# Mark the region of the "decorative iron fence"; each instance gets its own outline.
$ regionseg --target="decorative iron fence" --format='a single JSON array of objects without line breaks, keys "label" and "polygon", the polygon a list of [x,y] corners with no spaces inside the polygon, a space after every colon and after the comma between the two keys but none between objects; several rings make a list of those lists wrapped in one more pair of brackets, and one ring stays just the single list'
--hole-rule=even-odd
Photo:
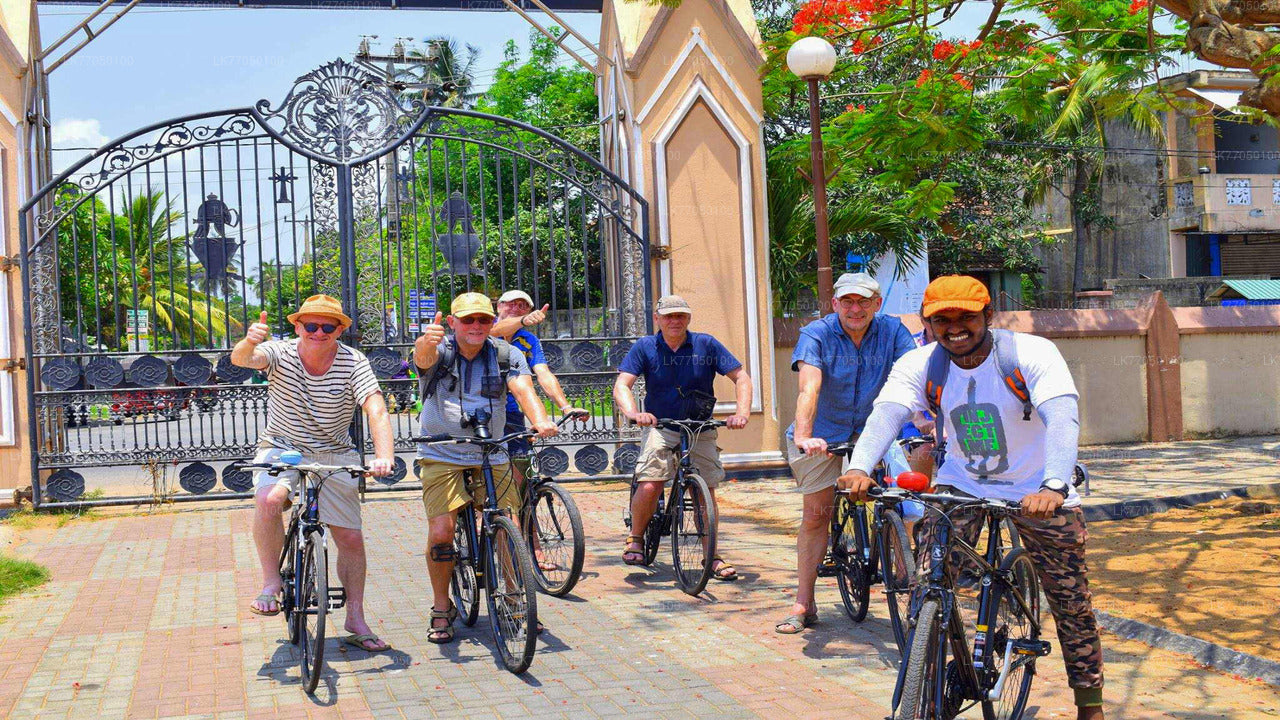
[{"label": "decorative iron fence", "polygon": [[[151,125],[97,150],[40,190],[23,208],[22,253],[26,299],[34,495],[38,503],[72,502],[86,491],[82,468],[158,463],[181,466],[178,484],[189,494],[213,493],[218,481],[232,493],[249,490],[248,476],[233,463],[216,472],[210,462],[244,460],[252,455],[267,412],[264,378],[229,362],[230,349],[264,310],[279,337],[292,335],[285,317],[312,293],[339,296],[355,321],[344,341],[367,353],[389,399],[399,452],[411,450],[417,382],[409,375],[412,343],[422,326],[458,292],[524,289],[538,305],[550,304],[549,320],[539,327],[550,365],[573,400],[593,413],[545,450],[544,465],[594,476],[630,473],[636,431],[621,428],[609,394],[617,364],[635,338],[649,329],[647,204],[640,194],[590,156],[547,133],[519,122],[469,111],[423,106],[359,67],[338,59],[301,77],[278,107],[263,99],[251,108],[199,114]],[[359,446],[372,449],[361,426],[354,427]]]}]

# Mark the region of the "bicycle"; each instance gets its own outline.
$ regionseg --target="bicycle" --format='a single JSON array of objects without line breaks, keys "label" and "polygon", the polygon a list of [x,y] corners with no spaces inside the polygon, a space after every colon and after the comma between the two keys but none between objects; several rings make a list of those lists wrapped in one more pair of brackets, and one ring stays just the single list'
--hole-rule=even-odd
[{"label": "bicycle", "polygon": [[[534,575],[540,590],[551,596],[562,597],[571,592],[580,578],[585,558],[585,539],[580,512],[569,491],[539,471],[538,454],[532,451],[528,456],[529,465],[522,492],[520,523],[534,559]],[[588,414],[584,411],[564,416],[557,425]],[[543,560],[537,559],[540,552]]]},{"label": "bicycle", "polygon": [[[505,668],[517,675],[530,668],[536,648],[537,630],[537,578],[530,545],[508,511],[498,506],[498,496],[490,459],[493,453],[503,451],[509,441],[537,437],[537,432],[521,431],[492,439],[488,428],[489,412],[482,408],[463,413],[462,427],[474,429],[475,436],[442,434],[410,438],[411,442],[430,444],[474,444],[483,452],[480,467],[487,497],[478,517],[474,503],[469,503],[460,510],[455,526],[454,545],[455,560],[451,582],[452,598],[464,626],[473,626],[478,618],[480,589],[485,591],[490,626]],[[467,469],[465,476],[468,489],[472,486],[473,472]]]},{"label": "bicycle", "polygon": [[[692,466],[691,449],[699,434],[707,430],[726,426],[725,421],[658,419],[656,427],[679,432],[680,436],[676,473],[666,502],[659,494],[658,503],[641,539],[643,560],[642,564],[648,566],[655,562],[662,536],[671,536],[672,560],[678,585],[687,594],[696,596],[704,590],[711,576],[713,560],[716,556],[717,513],[708,485]],[[630,530],[632,522],[629,499],[623,522]],[[630,488],[630,498],[634,498],[639,482],[633,475]]]},{"label": "bicycle", "polygon": [[[1022,511],[1016,502],[920,492],[928,487],[927,477],[907,478],[904,472],[895,488],[872,488],[870,494],[887,505],[915,499],[937,518],[929,548],[930,568],[927,578],[911,597],[912,626],[893,696],[894,718],[949,719],[979,703],[987,720],[1017,720],[1025,709],[1035,671],[1035,660],[1050,653],[1050,643],[1041,639],[1040,583],[1032,562],[1023,547],[1005,548],[999,540],[1004,520]],[[973,647],[969,646],[949,566],[953,551],[978,566],[980,577]],[[984,554],[961,538],[954,537],[951,513],[960,509],[985,513],[987,541]],[[946,660],[949,649],[954,659]]]},{"label": "bicycle", "polygon": [[304,692],[311,695],[317,686],[322,671],[327,612],[342,608],[346,601],[345,589],[328,585],[327,545],[325,527],[319,520],[318,506],[320,490],[325,480],[333,474],[346,472],[354,478],[366,476],[368,469],[358,466],[335,466],[316,464],[301,464],[302,454],[297,451],[285,451],[274,463],[254,463],[242,465],[244,469],[261,469],[275,477],[286,471],[297,471],[303,481],[299,485],[299,501],[293,503],[280,560],[280,572],[283,582],[281,608],[290,644],[300,645],[300,666]]},{"label": "bicycle", "polygon": [[[868,613],[871,586],[884,583],[893,634],[900,653],[904,650],[906,608],[916,571],[910,540],[901,514],[881,503],[872,503],[870,509],[871,519],[868,523],[868,504],[851,500],[847,491],[837,491],[831,521],[829,555],[819,564],[818,575],[824,577],[835,576],[846,613],[854,623],[863,621]],[[848,459],[854,450],[852,442],[827,447],[827,452]],[[931,437],[912,437],[899,442],[909,454],[917,446],[933,441]],[[880,486],[884,486],[886,470],[882,461],[872,470],[872,476]]]}]

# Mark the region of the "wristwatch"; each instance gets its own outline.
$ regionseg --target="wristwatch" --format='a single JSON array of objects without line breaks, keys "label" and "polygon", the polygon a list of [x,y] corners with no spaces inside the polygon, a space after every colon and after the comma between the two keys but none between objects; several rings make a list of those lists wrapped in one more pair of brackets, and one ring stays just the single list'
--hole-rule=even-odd
[{"label": "wristwatch", "polygon": [[1069,487],[1067,483],[1060,479],[1056,478],[1047,478],[1041,483],[1040,488],[1059,493],[1065,500],[1069,494]]}]

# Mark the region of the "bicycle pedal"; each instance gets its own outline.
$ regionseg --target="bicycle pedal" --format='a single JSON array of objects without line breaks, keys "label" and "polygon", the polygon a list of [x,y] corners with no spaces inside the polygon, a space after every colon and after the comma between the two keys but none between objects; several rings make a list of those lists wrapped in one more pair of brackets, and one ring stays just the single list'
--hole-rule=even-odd
[{"label": "bicycle pedal", "polygon": [[818,577],[836,577],[839,573],[839,566],[834,559],[829,556],[818,564],[817,571]]},{"label": "bicycle pedal", "polygon": [[1033,655],[1039,657],[1044,657],[1050,654],[1051,650],[1051,645],[1048,641],[1023,639],[1013,641],[1013,653],[1021,655]]},{"label": "bicycle pedal", "polygon": [[347,599],[345,589],[341,587],[330,587],[328,590],[328,610],[334,610],[339,609],[344,607]]}]

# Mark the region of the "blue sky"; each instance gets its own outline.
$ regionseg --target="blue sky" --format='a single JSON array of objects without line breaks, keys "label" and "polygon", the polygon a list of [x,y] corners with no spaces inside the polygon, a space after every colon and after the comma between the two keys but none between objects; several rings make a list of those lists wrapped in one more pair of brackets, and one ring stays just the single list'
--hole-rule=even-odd
[{"label": "blue sky", "polygon": [[[379,35],[373,49],[388,53],[397,36],[418,41],[443,34],[480,47],[479,82],[484,86],[501,60],[503,46],[512,38],[525,47],[531,26],[511,12],[347,11],[162,8],[141,6],[131,11],[51,76],[51,100],[56,147],[95,147],[152,122],[201,111],[247,106],[264,97],[276,102],[284,96],[297,76],[339,56],[351,59],[362,35]],[[85,6],[40,6],[42,38],[51,44],[90,10]],[[599,14],[569,14],[565,19],[593,42],[598,36]],[[56,152],[56,165],[66,166],[83,152]]]}]

